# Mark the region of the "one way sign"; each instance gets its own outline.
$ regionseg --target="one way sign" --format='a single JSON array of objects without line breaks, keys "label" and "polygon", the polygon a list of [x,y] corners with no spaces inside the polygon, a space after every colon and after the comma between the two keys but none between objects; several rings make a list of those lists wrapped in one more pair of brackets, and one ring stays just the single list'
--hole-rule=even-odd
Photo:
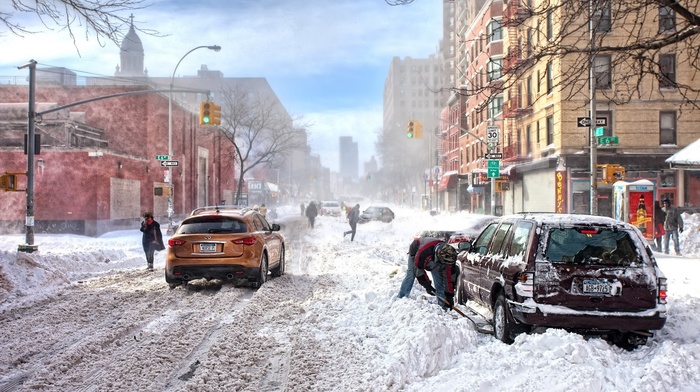
[{"label": "one way sign", "polygon": [[[590,118],[588,117],[577,117],[577,123],[578,127],[590,127]],[[596,119],[596,126],[603,126],[603,127],[607,126],[607,117],[599,117],[597,118]]]}]

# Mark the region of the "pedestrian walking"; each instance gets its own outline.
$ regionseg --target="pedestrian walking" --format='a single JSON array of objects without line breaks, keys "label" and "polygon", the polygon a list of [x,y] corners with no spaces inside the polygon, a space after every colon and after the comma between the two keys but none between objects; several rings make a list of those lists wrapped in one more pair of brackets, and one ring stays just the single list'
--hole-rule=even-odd
[{"label": "pedestrian walking", "polygon": [[309,225],[310,228],[314,228],[315,219],[318,214],[318,210],[314,201],[310,201],[306,209],[305,213],[308,219]]},{"label": "pedestrian walking", "polygon": [[357,224],[359,220],[360,214],[360,205],[356,204],[353,208],[348,211],[347,216],[348,222],[350,226],[351,230],[344,232],[343,237],[351,233],[351,241],[354,241],[354,236],[355,238]]},{"label": "pedestrian walking", "polygon": [[259,209],[260,214],[264,217],[266,218],[267,216],[267,208],[265,204],[263,203],[262,203]]},{"label": "pedestrian walking", "polygon": [[683,220],[677,208],[673,206],[668,198],[663,199],[663,206],[662,208],[666,215],[664,223],[664,228],[665,232],[664,239],[664,253],[669,255],[669,242],[673,238],[675,254],[680,256],[681,254],[679,239],[679,233],[683,232],[684,225]]},{"label": "pedestrian walking", "polygon": [[159,223],[155,221],[151,212],[147,212],[143,214],[144,220],[141,224],[140,230],[142,233],[142,246],[146,256],[147,266],[147,271],[153,271],[154,252],[160,250],[164,250],[165,248],[163,243],[162,234]]},{"label": "pedestrian walking", "polygon": [[304,203],[301,203],[300,206],[301,216],[304,216],[305,214],[305,207]]}]

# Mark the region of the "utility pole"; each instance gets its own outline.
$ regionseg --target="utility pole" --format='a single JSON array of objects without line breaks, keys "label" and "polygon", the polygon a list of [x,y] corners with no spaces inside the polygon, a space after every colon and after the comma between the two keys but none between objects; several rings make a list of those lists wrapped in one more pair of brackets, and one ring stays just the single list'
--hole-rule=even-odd
[{"label": "utility pole", "polygon": [[590,115],[589,127],[590,149],[590,215],[598,215],[598,202],[597,179],[597,143],[595,135],[596,121],[596,89],[595,66],[595,34],[596,24],[594,19],[595,13],[593,0],[589,0],[589,22],[590,44],[589,67],[590,103]]},{"label": "utility pole", "polygon": [[28,129],[26,146],[27,150],[27,165],[26,208],[26,243],[19,245],[18,251],[30,253],[38,250],[38,246],[34,244],[34,225],[35,221],[34,210],[34,167],[35,145],[35,115],[36,117],[35,107],[36,60],[31,60],[26,64],[18,67],[18,69],[29,68],[28,116]]}]

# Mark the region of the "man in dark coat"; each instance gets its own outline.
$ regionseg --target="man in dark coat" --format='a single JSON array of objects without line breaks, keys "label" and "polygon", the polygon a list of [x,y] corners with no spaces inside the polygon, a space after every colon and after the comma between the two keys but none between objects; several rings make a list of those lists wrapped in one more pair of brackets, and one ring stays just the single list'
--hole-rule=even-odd
[{"label": "man in dark coat", "polygon": [[162,233],[160,229],[160,224],[154,220],[151,212],[146,212],[144,215],[144,220],[141,224],[140,231],[143,233],[142,238],[142,244],[146,257],[148,271],[153,271],[154,254],[156,250],[163,250],[164,246],[162,237]]},{"label": "man in dark coat", "polygon": [[679,239],[679,232],[682,233],[684,228],[684,222],[677,208],[671,205],[671,201],[667,198],[663,200],[663,209],[666,214],[666,217],[664,223],[664,228],[666,232],[664,238],[664,253],[669,254],[669,243],[672,238],[674,242],[674,248],[676,255],[681,255]]},{"label": "man in dark coat", "polygon": [[306,210],[306,215],[308,219],[309,223],[309,225],[312,229],[314,226],[315,218],[318,214],[318,209],[317,211],[316,203],[312,200],[307,207]]},{"label": "man in dark coat", "polygon": [[348,222],[352,230],[344,232],[344,238],[347,234],[351,234],[351,241],[354,241],[354,236],[355,238],[357,224],[359,220],[360,214],[360,205],[356,204],[347,214]]}]

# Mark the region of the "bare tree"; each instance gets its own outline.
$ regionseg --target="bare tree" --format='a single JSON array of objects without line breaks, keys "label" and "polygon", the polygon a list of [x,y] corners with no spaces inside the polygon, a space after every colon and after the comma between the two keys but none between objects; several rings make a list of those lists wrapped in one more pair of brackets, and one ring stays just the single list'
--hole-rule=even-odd
[{"label": "bare tree", "polygon": [[[131,24],[131,17],[124,12],[146,8],[143,0],[36,0],[32,1],[20,0],[10,0],[14,12],[0,12],[0,24],[4,24],[8,31],[18,36],[33,34],[38,32],[16,22],[16,13],[29,14],[34,14],[47,30],[67,31],[77,49],[76,36],[79,30],[83,30],[86,39],[93,35],[103,47],[107,41],[111,41],[119,45]],[[153,30],[136,28],[141,32],[151,35],[159,35]],[[0,29],[0,34],[4,33]]]},{"label": "bare tree", "polygon": [[236,205],[241,199],[243,182],[245,174],[251,170],[261,165],[267,165],[271,167],[278,167],[293,151],[306,148],[305,126],[295,126],[294,121],[276,99],[251,92],[239,87],[226,89],[222,93],[222,122],[221,127],[225,136],[233,143],[235,151],[235,160],[239,167],[239,175],[236,196]]}]

